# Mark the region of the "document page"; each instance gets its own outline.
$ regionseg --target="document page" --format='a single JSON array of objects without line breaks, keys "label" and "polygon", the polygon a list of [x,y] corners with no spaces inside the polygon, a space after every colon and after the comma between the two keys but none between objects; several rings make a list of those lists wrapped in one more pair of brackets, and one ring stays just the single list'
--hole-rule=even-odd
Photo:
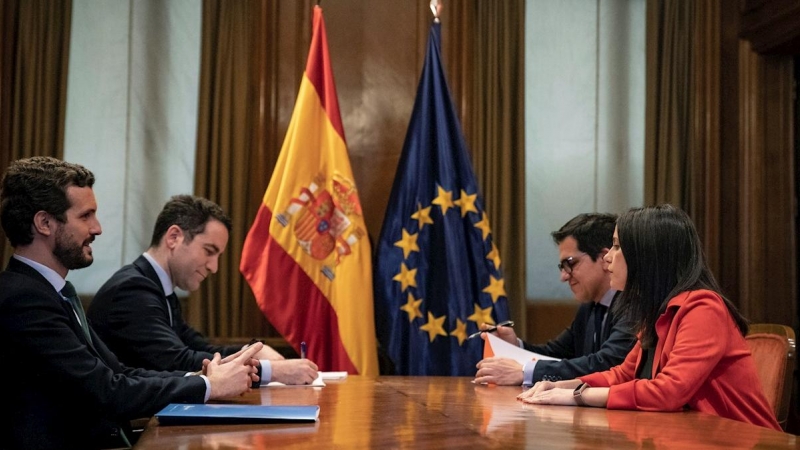
[{"label": "document page", "polygon": [[262,389],[264,387],[274,388],[272,387],[322,387],[327,386],[323,380],[322,373],[320,371],[318,377],[310,384],[305,384],[289,385],[279,382],[275,381],[271,382],[266,385],[261,385]]},{"label": "document page", "polygon": [[510,344],[491,333],[485,333],[488,338],[487,344],[491,346],[492,351],[495,356],[507,358],[514,360],[524,366],[525,363],[532,360],[552,360],[557,361],[561,359],[555,358],[532,352],[518,346]]}]

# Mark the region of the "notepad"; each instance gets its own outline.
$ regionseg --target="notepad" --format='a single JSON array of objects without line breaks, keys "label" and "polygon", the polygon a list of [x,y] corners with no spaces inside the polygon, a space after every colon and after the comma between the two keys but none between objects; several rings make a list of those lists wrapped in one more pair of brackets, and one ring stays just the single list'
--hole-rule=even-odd
[{"label": "notepad", "polygon": [[327,386],[323,380],[322,373],[320,371],[318,376],[312,383],[308,384],[285,384],[280,382],[274,381],[260,387],[266,387],[270,388],[277,387],[322,387]]},{"label": "notepad", "polygon": [[170,404],[154,415],[161,425],[194,425],[217,424],[280,423],[313,422],[318,421],[319,411],[319,405],[290,406],[282,405],[251,405],[229,404]]},{"label": "notepad", "polygon": [[332,372],[319,372],[320,376],[323,380],[339,380],[346,379],[349,373],[345,371],[334,371]]}]

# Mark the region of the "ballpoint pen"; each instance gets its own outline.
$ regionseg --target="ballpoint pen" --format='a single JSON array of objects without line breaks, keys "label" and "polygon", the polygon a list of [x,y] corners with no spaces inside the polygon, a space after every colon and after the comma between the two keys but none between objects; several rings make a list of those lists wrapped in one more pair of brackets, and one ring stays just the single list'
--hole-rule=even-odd
[{"label": "ballpoint pen", "polygon": [[305,359],[306,358],[307,348],[306,342],[302,341],[300,345],[300,357],[301,359]]},{"label": "ballpoint pen", "polygon": [[481,330],[477,332],[470,335],[467,339],[471,339],[481,335],[481,333],[488,332],[493,332],[497,330],[499,326],[500,327],[506,326],[507,327],[512,327],[514,326],[514,322],[510,320],[502,322],[501,322],[495,325],[484,330]]}]

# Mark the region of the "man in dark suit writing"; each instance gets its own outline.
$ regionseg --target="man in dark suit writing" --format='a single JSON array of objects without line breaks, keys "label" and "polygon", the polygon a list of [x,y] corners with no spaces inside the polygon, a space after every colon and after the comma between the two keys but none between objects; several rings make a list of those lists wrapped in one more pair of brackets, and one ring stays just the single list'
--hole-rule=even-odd
[{"label": "man in dark suit writing", "polygon": [[216,354],[201,376],[188,376],[187,372],[159,372],[125,367],[89,327],[71,284],[65,280],[68,271],[89,266],[93,260],[91,243],[103,231],[96,215],[97,207],[93,191],[94,175],[84,167],[44,156],[14,161],[3,176],[0,195],[0,223],[15,251],[6,268],[0,275],[0,340],[4,345],[4,358],[18,369],[0,371],[0,383],[7,388],[0,403],[2,446],[12,448],[98,448],[128,445],[125,432],[130,419],[150,416],[170,403],[196,403],[242,394],[257,378],[251,356],[261,349],[261,344],[249,348],[224,364]]},{"label": "man in dark suit writing", "polygon": [[543,360],[527,362],[524,366],[511,359],[496,357],[487,358],[479,362],[475,382],[503,385],[531,385],[538,381],[568,379],[608,369],[621,363],[635,343],[635,338],[624,323],[619,320],[610,309],[618,291],[610,289],[610,277],[603,257],[610,249],[616,222],[614,214],[579,214],[551,235],[559,249],[559,269],[562,282],[568,283],[575,297],[581,304],[571,325],[554,339],[542,345],[532,345],[518,339],[511,327],[499,327],[496,334],[505,341],[537,353],[561,359],[560,361]]},{"label": "man in dark suit writing", "polygon": [[[174,289],[178,287],[190,291],[196,290],[207,276],[217,272],[219,258],[226,248],[232,221],[215,202],[202,198],[188,195],[179,195],[171,198],[165,205],[156,220],[150,247],[132,263],[121,268],[100,288],[93,300],[88,313],[89,320],[96,331],[123,363],[158,370],[196,370],[217,351],[224,356],[234,354],[241,349],[236,346],[215,346],[185,322]],[[287,384],[309,384],[318,376],[317,365],[307,359],[285,359],[271,348],[266,346],[254,357],[258,358],[262,382],[277,381]]]}]

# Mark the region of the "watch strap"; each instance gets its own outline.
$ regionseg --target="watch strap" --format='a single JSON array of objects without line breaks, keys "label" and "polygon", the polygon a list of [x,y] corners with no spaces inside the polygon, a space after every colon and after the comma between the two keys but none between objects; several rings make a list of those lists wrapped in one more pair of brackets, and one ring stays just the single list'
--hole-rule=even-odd
[{"label": "watch strap", "polygon": [[589,387],[590,387],[587,383],[582,383],[577,386],[573,392],[573,397],[575,401],[578,406],[587,406],[582,396],[583,391]]}]

